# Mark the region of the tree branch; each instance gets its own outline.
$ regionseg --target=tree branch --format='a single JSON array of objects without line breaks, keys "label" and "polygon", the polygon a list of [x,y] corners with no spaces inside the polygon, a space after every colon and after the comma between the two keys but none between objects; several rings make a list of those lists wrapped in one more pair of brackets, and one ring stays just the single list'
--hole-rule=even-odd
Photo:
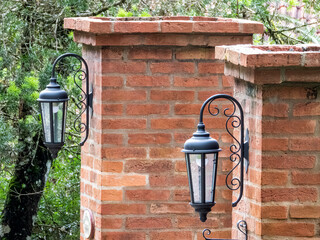
[{"label": "tree branch", "polygon": [[95,16],[100,14],[100,13],[104,12],[112,7],[115,7],[120,5],[124,3],[125,3],[126,0],[120,0],[120,1],[111,5],[108,5],[108,4],[96,11],[91,12],[87,13],[81,13],[77,16],[82,17]]}]

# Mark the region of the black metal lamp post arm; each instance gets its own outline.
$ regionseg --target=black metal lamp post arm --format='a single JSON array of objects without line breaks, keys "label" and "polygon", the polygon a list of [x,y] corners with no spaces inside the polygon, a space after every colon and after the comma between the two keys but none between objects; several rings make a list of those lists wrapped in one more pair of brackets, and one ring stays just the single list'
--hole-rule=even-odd
[{"label": "black metal lamp post arm", "polygon": [[[243,172],[244,164],[244,156],[247,156],[247,153],[244,152],[248,150],[248,144],[244,142],[244,118],[242,106],[240,104],[236,99],[229,95],[223,94],[217,94],[207,99],[203,104],[200,111],[200,115],[199,124],[203,124],[203,113],[208,104],[208,109],[209,113],[213,116],[217,116],[221,111],[216,107],[214,107],[215,113],[210,109],[212,102],[218,99],[226,99],[230,101],[233,105],[233,111],[227,114],[228,108],[224,109],[223,114],[228,118],[226,121],[226,129],[229,134],[236,142],[235,144],[231,144],[230,149],[231,152],[230,159],[234,163],[237,159],[238,162],[230,171],[227,175],[226,180],[226,186],[231,190],[239,190],[239,194],[238,199],[234,202],[232,204],[233,207],[237,206],[238,202],[241,200],[243,193],[243,180],[244,170]],[[231,121],[231,125],[234,129],[240,127],[241,137],[239,142],[229,130],[228,125],[229,121]],[[236,178],[237,177],[232,178],[230,184],[228,183],[228,179],[232,172],[237,168],[240,163],[240,179]],[[234,114],[238,108],[240,113],[240,117]]]},{"label": "black metal lamp post arm", "polygon": [[[78,88],[82,91],[82,93],[78,98],[80,105],[76,104],[80,111],[79,115],[77,116],[75,121],[74,122],[74,128],[77,132],[81,133],[85,132],[85,136],[83,140],[80,142],[80,146],[83,146],[86,141],[88,137],[89,117],[89,107],[93,108],[92,107],[92,99],[93,95],[92,92],[89,92],[89,71],[88,66],[85,60],[79,55],[72,53],[68,53],[60,55],[55,61],[54,60],[52,71],[52,75],[51,80],[56,80],[55,68],[59,61],[67,57],[73,57],[79,60],[81,64],[79,69],[77,69],[73,68],[74,74],[74,82]],[[82,81],[81,82],[85,80],[86,81],[85,92],[82,88],[82,86],[81,85],[80,87],[76,81],[76,77],[77,78]],[[81,117],[84,112],[86,112],[86,121],[84,124],[81,120]],[[81,68],[82,62],[86,70],[82,70],[82,66]],[[82,106],[84,106],[84,108],[82,111]],[[79,122],[78,126],[77,127],[77,122]]]}]

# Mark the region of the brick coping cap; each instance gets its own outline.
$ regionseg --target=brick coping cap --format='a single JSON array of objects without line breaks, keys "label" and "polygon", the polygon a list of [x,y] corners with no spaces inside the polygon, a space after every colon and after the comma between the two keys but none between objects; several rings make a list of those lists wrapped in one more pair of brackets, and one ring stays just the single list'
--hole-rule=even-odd
[{"label": "brick coping cap", "polygon": [[320,45],[312,45],[305,44],[301,45],[260,45],[262,46],[249,45],[220,46],[216,47],[215,56],[217,59],[224,60],[232,64],[252,68],[277,67],[287,67],[291,66],[298,67],[320,67]]},{"label": "brick coping cap", "polygon": [[87,17],[65,18],[64,21],[64,28],[84,32],[96,34],[130,34],[145,33],[178,33],[191,34],[196,33],[217,34],[215,33],[224,34],[242,34],[251,35],[255,33],[263,33],[264,28],[262,23],[246,20],[238,19],[222,18],[194,17],[179,16],[175,17],[153,17],[121,18],[95,17]]}]

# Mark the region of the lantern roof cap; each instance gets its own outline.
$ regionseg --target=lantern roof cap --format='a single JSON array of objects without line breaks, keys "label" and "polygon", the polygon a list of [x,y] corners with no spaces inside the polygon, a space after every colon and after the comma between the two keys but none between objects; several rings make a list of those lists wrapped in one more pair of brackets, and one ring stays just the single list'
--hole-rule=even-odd
[{"label": "lantern roof cap", "polygon": [[38,99],[36,99],[40,102],[56,102],[67,101],[69,100],[67,92],[62,89],[61,89],[60,85],[56,82],[56,78],[51,78],[50,83],[47,85],[45,90],[41,91]]},{"label": "lantern roof cap", "polygon": [[218,143],[216,139],[210,137],[210,134],[206,131],[205,130],[205,126],[201,121],[198,125],[197,131],[193,134],[193,137],[187,140],[184,145],[184,150],[183,148],[182,152],[189,153],[196,153],[194,154],[201,153],[215,153],[221,151],[221,150]]}]

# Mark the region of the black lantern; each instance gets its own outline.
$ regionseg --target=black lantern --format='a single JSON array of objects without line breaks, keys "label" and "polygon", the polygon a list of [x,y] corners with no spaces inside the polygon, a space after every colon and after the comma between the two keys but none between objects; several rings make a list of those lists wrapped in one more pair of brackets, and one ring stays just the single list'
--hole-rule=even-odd
[{"label": "black lantern", "polygon": [[[215,204],[215,196],[218,160],[218,154],[221,150],[216,139],[211,138],[209,133],[205,131],[205,126],[203,122],[203,113],[206,106],[208,105],[208,111],[212,116],[216,116],[220,113],[219,109],[215,106],[214,113],[210,107],[213,101],[220,98],[224,98],[230,101],[233,105],[233,109],[224,109],[223,114],[227,117],[226,124],[226,130],[236,142],[230,146],[231,156],[230,154],[230,159],[235,165],[227,175],[226,182],[227,187],[231,190],[239,190],[239,196],[237,200],[231,204],[234,208],[242,197],[243,191],[243,176],[244,158],[248,159],[248,141],[244,143],[243,110],[238,101],[229,95],[219,94],[211,97],[204,102],[200,111],[200,120],[197,129],[192,138],[189,139],[185,142],[183,151],[185,154],[191,198],[190,205],[195,208],[195,212],[199,212],[201,222],[205,222],[207,218],[207,215]],[[233,135],[230,129],[230,124],[232,128],[236,128],[240,127],[240,142]],[[240,164],[240,178],[232,176],[232,171]],[[239,108],[240,116],[235,115],[237,107]]]},{"label": "black lantern", "polygon": [[67,104],[69,99],[67,92],[60,88],[60,85],[56,83],[56,78],[51,78],[51,82],[47,85],[46,89],[41,92],[38,100],[40,104],[41,115],[44,134],[44,143],[50,150],[54,158],[56,157],[58,152],[64,144],[65,136],[65,128],[66,118]]},{"label": "black lantern", "polygon": [[207,218],[207,214],[215,204],[215,191],[217,170],[218,156],[218,152],[221,151],[218,143],[215,139],[211,138],[209,133],[205,131],[205,127],[203,123],[199,123],[198,126],[197,132],[194,133],[192,138],[191,138],[185,142],[183,152],[185,152],[186,163],[187,167],[191,198],[191,206],[194,207],[197,212],[199,212],[201,221],[205,222]]},{"label": "black lantern", "polygon": [[[78,98],[80,104],[76,104],[80,111],[79,115],[77,116],[74,124],[74,128],[77,132],[81,133],[85,132],[85,137],[80,143],[81,147],[88,138],[89,116],[89,107],[92,107],[93,92],[89,92],[89,75],[88,66],[85,60],[79,55],[71,53],[66,53],[58,57],[53,64],[52,75],[51,79],[45,90],[41,91],[38,99],[40,106],[44,136],[44,144],[48,147],[52,154],[53,158],[56,158],[58,152],[64,144],[65,138],[65,130],[66,122],[67,104],[69,99],[67,92],[63,90],[57,82],[57,79],[55,73],[55,68],[59,61],[67,57],[71,57],[76,58],[79,62],[79,67],[72,67],[74,74],[74,84],[81,89],[82,94]],[[77,82],[78,81],[85,81],[85,92]],[[81,122],[81,115],[86,112],[86,122]],[[86,69],[82,71],[82,63]]]}]

